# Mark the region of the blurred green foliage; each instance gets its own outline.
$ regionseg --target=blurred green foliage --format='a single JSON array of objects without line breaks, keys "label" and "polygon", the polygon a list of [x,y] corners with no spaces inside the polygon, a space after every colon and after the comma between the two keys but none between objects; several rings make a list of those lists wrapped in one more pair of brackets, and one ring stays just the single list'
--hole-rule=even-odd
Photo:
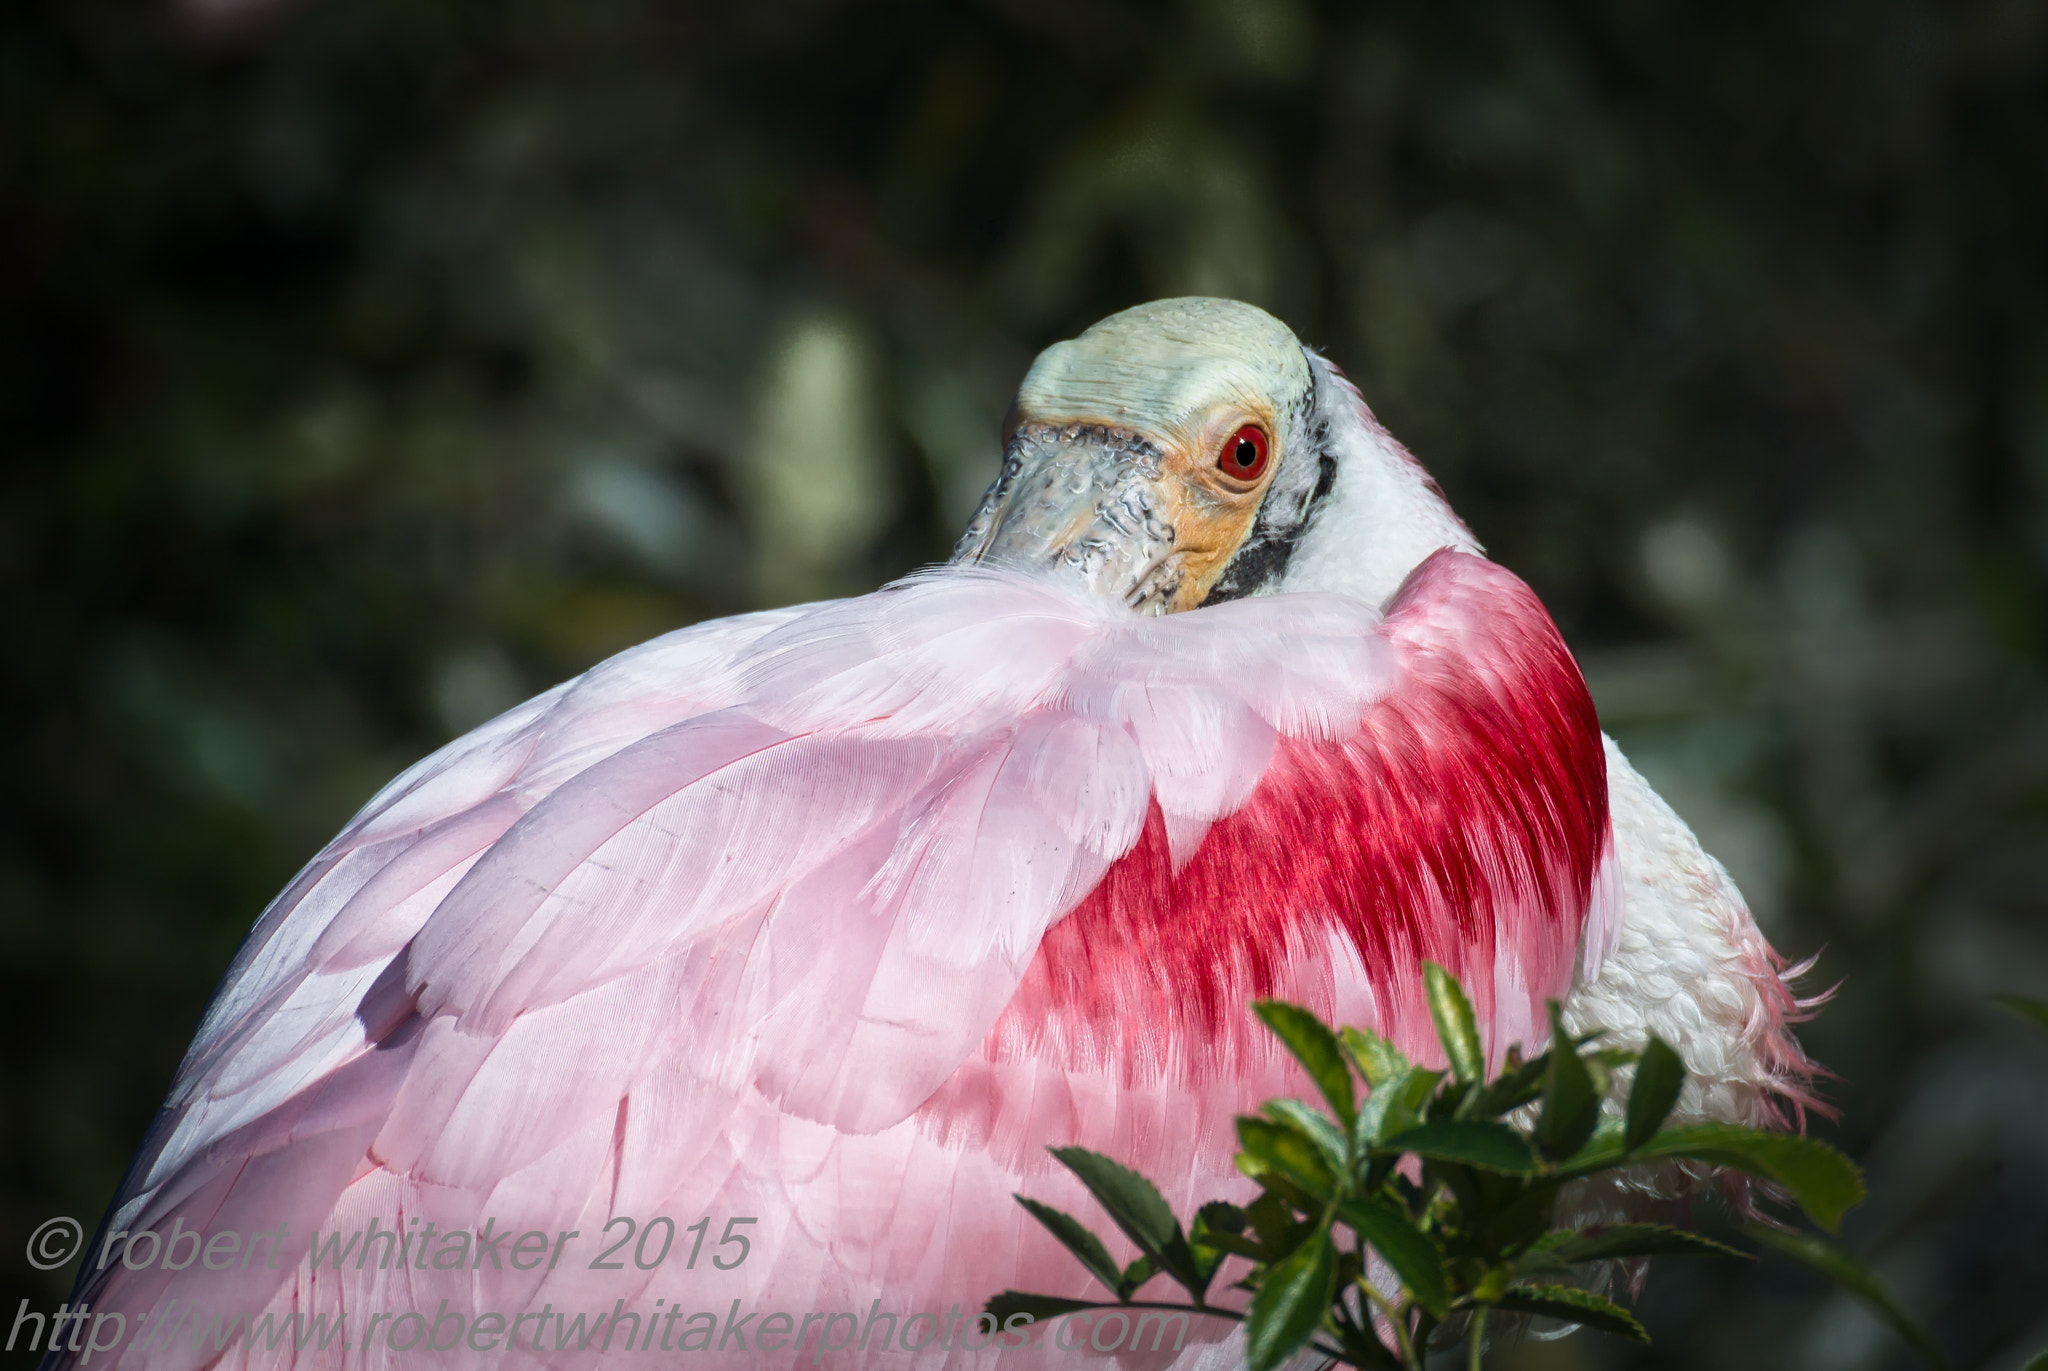
[{"label": "blurred green foliage", "polygon": [[[942,555],[989,472],[1006,397],[1036,349],[1140,298],[1205,291],[1262,303],[1345,366],[1497,556],[1535,583],[1581,653],[1607,725],[1741,879],[1775,940],[1844,988],[1809,1032],[1875,1195],[1846,1232],[1967,1366],[2003,1366],[2048,1339],[2048,1121],[2040,1043],[1982,1010],[1988,992],[2048,993],[2042,862],[2048,843],[2048,203],[2048,8],[2037,0],[1343,4],[1295,0],[868,0],[305,0],[256,5],[27,0],[0,13],[0,700],[0,1036],[0,1302],[61,1293],[22,1262],[18,1239],[51,1213],[97,1216],[162,1093],[214,980],[260,907],[383,778],[492,711],[663,628],[761,603],[860,589]],[[1885,1366],[1886,1332],[1787,1264],[1655,1274],[1640,1309],[1658,1345],[1638,1354],[1583,1338],[1523,1348],[1525,1366]]]}]

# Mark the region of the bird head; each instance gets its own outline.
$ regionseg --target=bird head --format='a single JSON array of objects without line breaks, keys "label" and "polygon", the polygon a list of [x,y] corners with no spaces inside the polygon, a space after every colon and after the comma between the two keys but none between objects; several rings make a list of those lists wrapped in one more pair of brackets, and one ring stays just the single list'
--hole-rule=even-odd
[{"label": "bird head", "polygon": [[1281,589],[1336,589],[1383,600],[1408,570],[1441,545],[1478,550],[1418,465],[1379,428],[1353,387],[1270,314],[1241,302],[1196,297],[1151,302],[1116,314],[1041,353],[1022,382],[1005,425],[1003,467],[954,551],[954,563],[996,565],[1062,578],[1145,613],[1168,613]]}]

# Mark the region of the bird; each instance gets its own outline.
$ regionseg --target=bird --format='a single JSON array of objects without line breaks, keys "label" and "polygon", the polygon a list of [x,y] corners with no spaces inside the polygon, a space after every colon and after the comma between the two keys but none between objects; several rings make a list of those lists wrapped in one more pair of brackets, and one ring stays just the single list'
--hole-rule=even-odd
[{"label": "bird", "polygon": [[[1020,1191],[1080,1213],[1090,1202],[1047,1148],[1084,1145],[1150,1175],[1177,1209],[1248,1192],[1233,1166],[1233,1118],[1307,1083],[1249,1009],[1271,996],[1383,1033],[1417,1060],[1438,1061],[1421,966],[1434,959],[1468,986],[1492,1062],[1548,1040],[1547,1000],[1622,1048],[1667,1039],[1691,1073],[1677,1118],[1788,1127],[1811,1102],[1816,1071],[1791,1030],[1808,1008],[1726,872],[1604,734],[1578,665],[1536,594],[1485,553],[1419,462],[1388,434],[1340,368],[1262,309],[1232,300],[1179,297],[1130,307],[1037,355],[1002,425],[999,471],[948,562],[859,596],[705,621],[621,653],[447,745],[386,785],[264,911],[229,968],[104,1223],[83,1254],[72,1320],[46,1365],[139,1367],[381,1366],[428,1352],[449,1365],[580,1366],[629,1350],[720,1365],[1061,1366],[1077,1355],[976,1316],[1003,1287],[1085,1295],[1088,1277],[1012,1198]],[[1235,1365],[1225,1328],[1191,1330],[1163,1351],[1095,1350],[1146,1367]]]}]

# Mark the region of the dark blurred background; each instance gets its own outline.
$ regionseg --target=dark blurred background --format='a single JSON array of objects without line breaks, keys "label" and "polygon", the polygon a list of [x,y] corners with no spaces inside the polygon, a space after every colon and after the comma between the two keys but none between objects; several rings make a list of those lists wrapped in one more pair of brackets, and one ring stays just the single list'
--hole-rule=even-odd
[{"label": "dark blurred background", "polygon": [[[1303,0],[682,3],[678,0],[331,0],[190,7],[77,0],[7,5],[0,30],[0,1040],[0,1311],[62,1298],[69,1274],[32,1272],[21,1245],[49,1214],[100,1215],[233,948],[265,902],[381,781],[438,743],[611,652],[693,619],[872,585],[943,555],[990,474],[1005,400],[1036,349],[1142,298],[1208,292],[1261,303],[1346,367],[1496,555],[1538,587],[1583,658],[1606,725],[1736,873],[1770,936],[1842,990],[1803,1037],[1834,1072],[1835,1136],[1869,1166],[1875,1195],[1846,1231],[1968,1368],[2009,1368],[2048,1343],[2048,1044],[1986,1006],[1992,991],[2048,992],[2048,82],[2048,4],[2027,0],[1342,5]],[[1876,1322],[1789,1267],[1671,1263],[1653,1271],[1641,1305],[1658,1345],[1637,1353],[1592,1333],[1511,1353],[1522,1368],[1876,1368],[1908,1365]]]}]

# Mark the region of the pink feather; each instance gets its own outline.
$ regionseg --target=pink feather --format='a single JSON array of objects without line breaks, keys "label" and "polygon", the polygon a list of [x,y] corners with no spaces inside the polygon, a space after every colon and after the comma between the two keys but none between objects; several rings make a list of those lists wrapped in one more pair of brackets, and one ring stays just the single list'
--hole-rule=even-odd
[{"label": "pink feather", "polygon": [[[701,626],[631,651],[451,745],[389,786],[263,915],[210,1010],[112,1219],[111,1230],[288,1231],[277,1267],[109,1270],[89,1283],[90,1304],[131,1321],[119,1366],[384,1365],[397,1357],[374,1314],[580,1313],[630,1342],[656,1311],[836,1313],[971,1314],[1004,1286],[1080,1293],[1087,1278],[1010,1198],[1019,1188],[1085,1215],[1093,1205],[1043,1151],[1064,1142],[1104,1149],[1153,1176],[1177,1206],[1246,1190],[1231,1166],[1233,1114],[1306,1084],[1249,1017],[1251,998],[1281,994],[1434,1056],[1418,964],[1440,959],[1472,985],[1493,1053],[1541,1037],[1542,1001],[1569,988],[1607,831],[1604,756],[1585,686],[1542,606],[1511,574],[1479,558],[1444,551],[1420,566],[1386,610],[1331,596],[1279,596],[1147,619],[1014,575],[945,570],[854,599]],[[351,1349],[279,1353],[192,1336],[191,1311],[206,1315],[346,1315]],[[378,1226],[445,1235],[406,1268],[311,1265],[308,1242],[363,1231]],[[570,1238],[556,1266],[434,1265],[485,1225]],[[678,1252],[657,1269],[590,1269],[616,1216],[672,1220]],[[445,1364],[560,1365],[596,1357],[553,1315],[508,1350],[439,1352]],[[827,1350],[825,1365],[1028,1365],[1064,1355],[932,1345],[918,1353]],[[824,1330],[813,1320],[802,1348],[726,1350],[731,1366],[811,1360]],[[730,1218],[747,1217],[748,1259],[725,1271],[707,1260]],[[678,1270],[698,1219],[709,1218],[704,1261]]]}]

